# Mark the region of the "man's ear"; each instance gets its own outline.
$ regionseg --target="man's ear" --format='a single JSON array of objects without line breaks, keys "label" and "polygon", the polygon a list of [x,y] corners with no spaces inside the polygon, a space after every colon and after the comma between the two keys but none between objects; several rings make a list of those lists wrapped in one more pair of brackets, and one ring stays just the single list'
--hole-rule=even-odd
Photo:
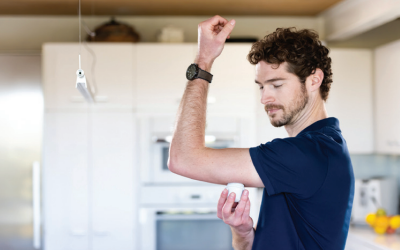
[{"label": "man's ear", "polygon": [[314,73],[309,76],[311,79],[311,91],[313,91],[318,90],[321,85],[324,78],[324,74],[322,70],[318,68],[317,68]]}]

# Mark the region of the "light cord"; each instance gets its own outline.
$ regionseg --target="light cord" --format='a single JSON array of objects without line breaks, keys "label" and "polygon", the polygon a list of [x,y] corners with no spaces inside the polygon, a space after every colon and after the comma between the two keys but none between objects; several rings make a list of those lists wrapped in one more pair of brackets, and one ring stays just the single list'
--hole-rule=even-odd
[{"label": "light cord", "polygon": [[79,69],[81,69],[81,56],[80,58],[81,52],[81,0],[79,0]]}]

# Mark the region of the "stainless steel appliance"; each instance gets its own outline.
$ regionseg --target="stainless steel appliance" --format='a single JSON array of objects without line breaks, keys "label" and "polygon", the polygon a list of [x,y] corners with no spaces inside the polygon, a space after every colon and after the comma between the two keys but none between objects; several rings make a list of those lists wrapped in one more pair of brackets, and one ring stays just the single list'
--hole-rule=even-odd
[{"label": "stainless steel appliance", "polygon": [[392,178],[373,178],[369,179],[355,179],[355,188],[353,205],[351,219],[352,224],[366,224],[365,219],[367,214],[376,212],[378,208],[384,208],[388,215],[393,215],[398,214],[398,190],[397,183],[396,179]]},{"label": "stainless steel appliance", "polygon": [[29,250],[41,248],[40,201],[40,164],[34,161],[40,161],[41,155],[43,108],[43,96],[41,86],[41,57],[37,55],[24,56],[20,55],[1,55],[0,60],[0,115],[1,119],[0,128],[0,244],[0,250]]},{"label": "stainless steel appliance", "polygon": [[232,237],[230,227],[216,216],[218,198],[224,187],[219,185],[211,185],[207,186],[189,186],[143,187],[141,194],[141,204],[139,212],[140,232],[140,250],[195,250],[199,249],[216,250],[232,250]]}]

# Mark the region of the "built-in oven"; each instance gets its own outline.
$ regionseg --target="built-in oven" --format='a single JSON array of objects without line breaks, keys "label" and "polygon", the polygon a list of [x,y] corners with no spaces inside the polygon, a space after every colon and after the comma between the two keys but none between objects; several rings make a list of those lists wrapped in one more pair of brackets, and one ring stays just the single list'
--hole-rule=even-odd
[{"label": "built-in oven", "polygon": [[[171,135],[166,136],[153,136],[151,148],[150,171],[151,182],[156,183],[166,183],[189,182],[193,182],[193,180],[171,173],[167,165],[169,156],[170,141]],[[235,140],[237,140],[233,135],[229,138],[217,137],[213,135],[206,135],[206,146],[212,148],[219,149],[233,147],[235,144]]]},{"label": "built-in oven", "polygon": [[[142,141],[140,142],[141,148],[141,181],[144,183],[162,184],[167,183],[189,183],[198,182],[191,179],[174,174],[169,170],[167,165],[169,153],[170,142],[172,138],[173,128],[175,118],[167,116],[160,116],[156,117],[149,117],[141,120],[141,129],[140,136]],[[241,119],[234,117],[210,117],[207,119],[206,130],[205,143],[207,147],[219,149],[234,147],[242,147],[242,142]]]},{"label": "built-in oven", "polygon": [[147,250],[211,250],[232,250],[232,236],[230,227],[217,217],[215,208],[207,207],[199,207],[195,208],[191,207],[165,207],[163,208],[145,208],[141,211],[142,217],[146,217],[147,223],[141,225],[142,228],[141,233],[141,245],[140,249]]},{"label": "built-in oven", "polygon": [[[217,203],[224,186],[218,185],[210,185],[208,186],[148,186],[143,188],[141,194],[141,202],[139,211],[140,235],[140,245],[139,249],[144,250],[198,250],[202,249],[213,250],[232,250],[232,236],[230,227],[217,217]],[[255,194],[255,190],[250,189],[251,194]],[[250,196],[251,200],[256,198]]]}]

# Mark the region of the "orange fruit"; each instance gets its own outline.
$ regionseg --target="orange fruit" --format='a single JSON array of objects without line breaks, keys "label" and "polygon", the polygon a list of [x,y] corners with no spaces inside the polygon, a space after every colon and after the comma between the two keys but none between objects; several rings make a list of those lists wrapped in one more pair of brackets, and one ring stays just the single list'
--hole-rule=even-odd
[{"label": "orange fruit", "polygon": [[382,227],[387,228],[389,225],[389,218],[386,216],[379,216],[381,217],[377,217],[375,221],[375,227]]}]

